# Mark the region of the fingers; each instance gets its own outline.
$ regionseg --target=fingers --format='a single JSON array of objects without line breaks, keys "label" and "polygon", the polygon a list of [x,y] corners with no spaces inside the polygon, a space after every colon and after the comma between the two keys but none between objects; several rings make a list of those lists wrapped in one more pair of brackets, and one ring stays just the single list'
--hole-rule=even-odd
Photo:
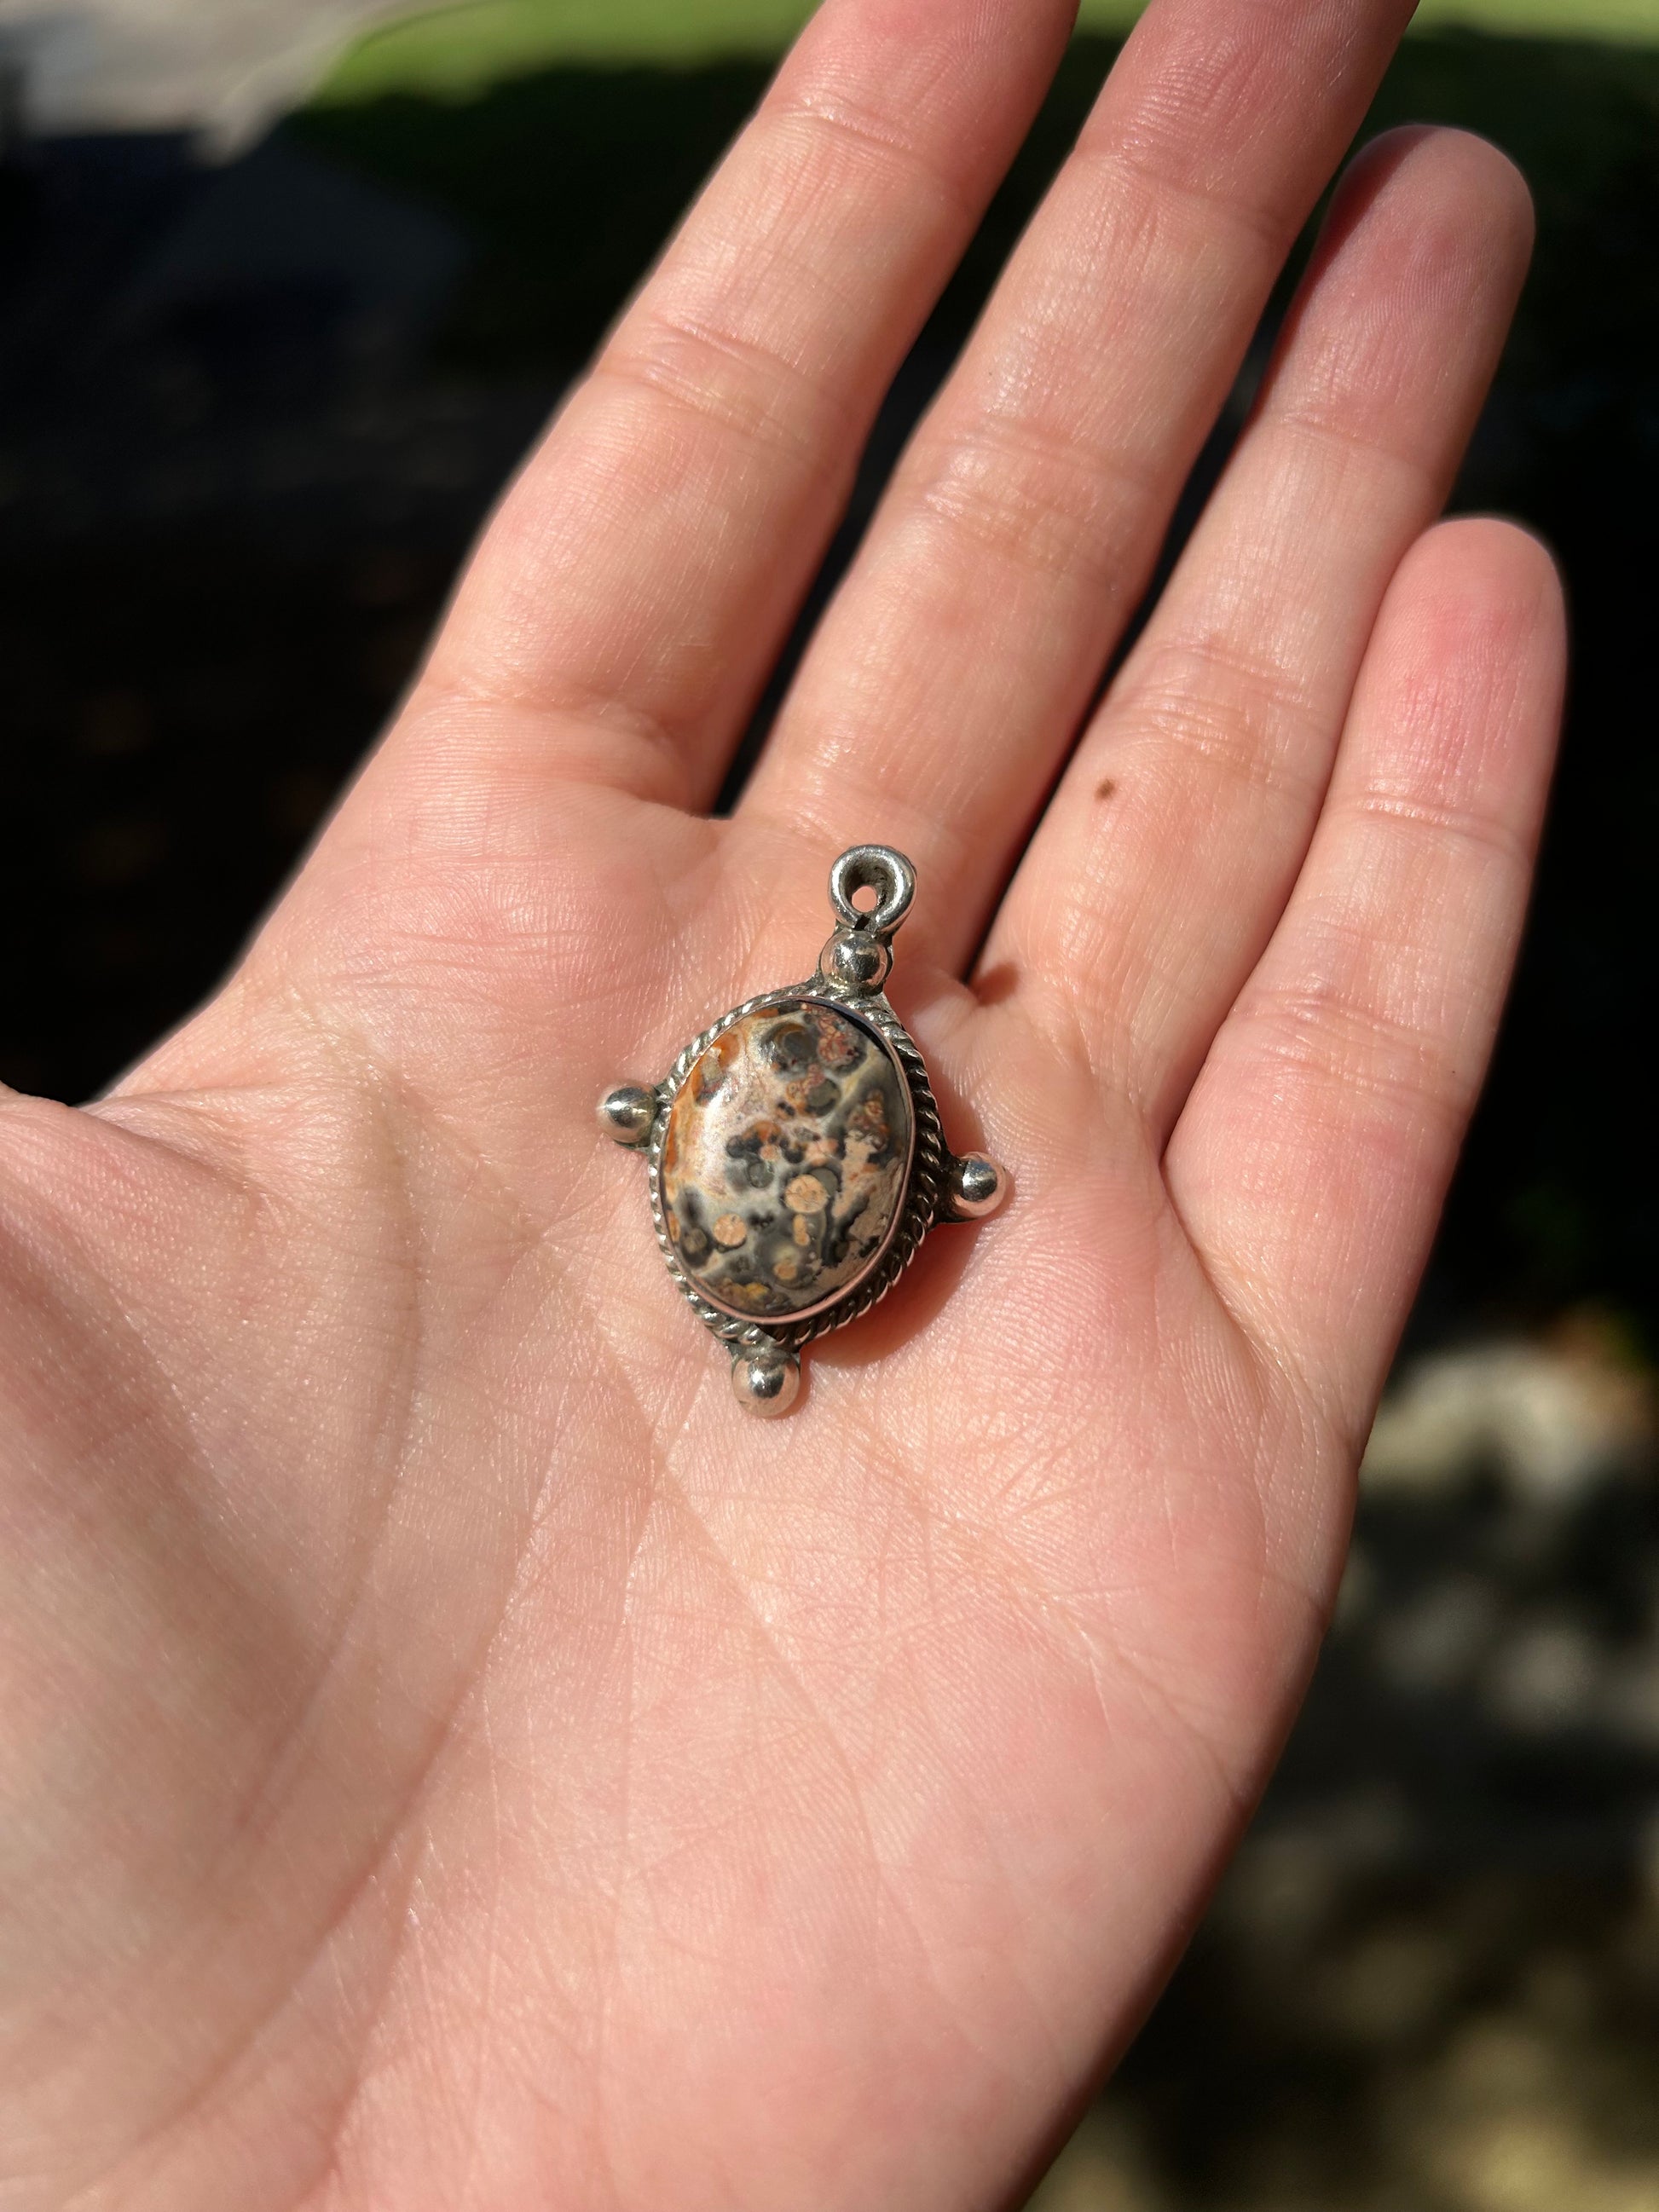
[{"label": "fingers", "polygon": [[1431,1241],[1446,1186],[1486,1068],[1522,927],[1559,717],[1566,646],[1560,590],[1550,561],[1534,542],[1508,525],[1478,520],[1441,526],[1412,550],[1389,592],[1359,682],[1325,811],[1294,896],[1265,955],[1218,1038],[1170,1144],[1166,1165],[1171,1195],[1222,1294],[1324,1407],[1363,1435]]},{"label": "fingers", "polygon": [[435,738],[453,766],[523,765],[527,750],[555,769],[684,802],[707,797],[830,534],[877,405],[1035,113],[1071,26],[1073,0],[826,0],[750,126],[503,506],[467,577],[399,742],[416,750],[434,702],[444,706]]},{"label": "fingers", "polygon": [[1462,133],[1410,131],[1379,142],[1350,172],[1268,377],[1256,414],[1149,626],[1069,770],[1000,918],[986,957],[1033,978],[1065,1034],[1079,1036],[1103,1082],[1135,1097],[1160,1146],[1221,1020],[1267,942],[1306,853],[1353,684],[1382,599],[1404,552],[1440,512],[1498,357],[1530,252],[1531,213],[1524,184],[1501,155]]},{"label": "fingers", "polygon": [[931,896],[914,925],[953,966],[969,952],[1151,569],[1178,490],[1221,405],[1291,241],[1352,133],[1411,9],[1398,0],[1153,0],[955,374],[906,456],[863,553],[824,623],[739,815],[752,828],[803,831],[815,849],[879,834],[924,864]]}]

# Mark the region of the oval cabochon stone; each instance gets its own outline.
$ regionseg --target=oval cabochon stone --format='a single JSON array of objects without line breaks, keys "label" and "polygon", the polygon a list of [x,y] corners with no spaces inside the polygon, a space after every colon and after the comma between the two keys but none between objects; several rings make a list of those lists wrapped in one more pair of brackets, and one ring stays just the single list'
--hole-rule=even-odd
[{"label": "oval cabochon stone", "polygon": [[805,998],[751,1013],[722,1031],[693,1066],[672,1104],[661,1154],[661,1187],[669,1238],[702,1297],[734,1317],[798,1319],[840,1298],[879,1261],[903,1206],[915,1132],[909,1090],[897,1060],[878,1032],[844,1011]]}]

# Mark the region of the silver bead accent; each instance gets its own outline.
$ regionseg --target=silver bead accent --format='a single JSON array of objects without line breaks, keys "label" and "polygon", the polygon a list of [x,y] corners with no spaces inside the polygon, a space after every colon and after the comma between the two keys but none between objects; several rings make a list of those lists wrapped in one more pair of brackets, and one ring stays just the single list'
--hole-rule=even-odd
[{"label": "silver bead accent", "polygon": [[850,993],[866,994],[880,990],[892,969],[893,957],[890,945],[867,932],[842,930],[829,940],[819,960],[819,974]]},{"label": "silver bead accent", "polygon": [[[755,996],[720,1016],[686,1044],[660,1084],[618,1085],[599,1104],[599,1121],[607,1137],[647,1156],[653,1222],[668,1273],[699,1320],[728,1351],[733,1395],[759,1419],[787,1414],[800,1395],[802,1349],[808,1342],[860,1317],[891,1291],[935,1224],[981,1220],[1000,1206],[1009,1188],[1003,1169],[982,1153],[955,1159],[945,1148],[938,1106],[921,1051],[884,994],[891,966],[891,941],[915,896],[915,870],[902,853],[872,844],[842,853],[830,873],[835,930],[810,981]],[[878,1247],[868,1252],[862,1267],[818,1304],[763,1326],[705,1288],[698,1269],[709,1255],[708,1237],[723,1219],[704,1225],[696,1205],[684,1211],[673,1167],[681,1148],[669,1141],[687,1084],[706,1054],[754,1017],[805,1013],[810,1029],[839,1011],[881,1044],[895,1060],[907,1097],[896,1205]],[[695,1095],[685,1110],[700,1113],[709,1101]]]},{"label": "silver bead accent", "polygon": [[984,1153],[971,1153],[951,1162],[945,1179],[943,1211],[946,1218],[956,1222],[972,1222],[984,1219],[1000,1208],[1007,1194],[1008,1179],[1003,1167]]},{"label": "silver bead accent", "polygon": [[617,1085],[600,1101],[597,1111],[600,1127],[617,1144],[635,1148],[642,1147],[648,1142],[657,1115],[658,1101],[656,1091],[637,1084]]},{"label": "silver bead accent", "polygon": [[798,1356],[768,1340],[758,1345],[739,1345],[734,1348],[731,1374],[732,1390],[739,1404],[757,1417],[769,1419],[786,1413],[794,1403],[800,1386],[800,1368]]}]

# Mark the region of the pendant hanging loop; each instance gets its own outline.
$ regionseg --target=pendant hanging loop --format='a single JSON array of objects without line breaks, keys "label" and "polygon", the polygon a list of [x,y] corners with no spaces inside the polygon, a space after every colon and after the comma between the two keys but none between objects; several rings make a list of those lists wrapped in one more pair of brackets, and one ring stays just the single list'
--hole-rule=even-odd
[{"label": "pendant hanging loop", "polygon": [[987,1155],[950,1152],[922,1054],[885,997],[894,936],[915,895],[915,869],[902,854],[879,844],[843,852],[830,872],[835,929],[811,979],[749,999],[718,1018],[685,1046],[662,1082],[620,1084],[599,1103],[600,1125],[609,1137],[647,1156],[652,1217],[666,1267],[699,1319],[732,1355],[731,1387],[746,1411],[765,1418],[787,1412],[800,1391],[802,1346],[826,1332],[856,1320],[888,1293],[936,1224],[982,1221],[1005,1200],[1008,1177]]},{"label": "pendant hanging loop", "polygon": [[[869,934],[884,942],[890,939],[907,915],[915,892],[915,871],[911,862],[897,850],[878,845],[864,845],[845,851],[833,865],[830,877],[830,899],[844,928]],[[877,902],[870,911],[860,910],[853,901],[860,890],[874,890]]]}]

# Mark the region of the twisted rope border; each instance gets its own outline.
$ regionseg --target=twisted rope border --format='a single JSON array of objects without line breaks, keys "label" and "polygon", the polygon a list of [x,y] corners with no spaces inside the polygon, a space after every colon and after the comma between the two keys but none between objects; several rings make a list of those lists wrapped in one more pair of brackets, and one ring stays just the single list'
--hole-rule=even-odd
[{"label": "twisted rope border", "polygon": [[[909,1266],[937,1218],[946,1158],[939,1114],[921,1052],[883,994],[863,996],[837,990],[820,978],[754,997],[720,1017],[684,1048],[657,1089],[658,1109],[647,1146],[651,1209],[657,1240],[670,1274],[706,1329],[726,1344],[773,1342],[795,1352],[816,1338],[857,1319],[884,1298]],[[915,1125],[915,1143],[903,1212],[882,1257],[872,1272],[849,1285],[844,1296],[821,1313],[798,1322],[768,1325],[726,1314],[703,1297],[680,1260],[668,1232],[662,1181],[662,1159],[671,1104],[702,1053],[726,1030],[757,1012],[801,1002],[817,1004],[862,1021],[877,1032],[893,1052],[908,1086]]]}]

